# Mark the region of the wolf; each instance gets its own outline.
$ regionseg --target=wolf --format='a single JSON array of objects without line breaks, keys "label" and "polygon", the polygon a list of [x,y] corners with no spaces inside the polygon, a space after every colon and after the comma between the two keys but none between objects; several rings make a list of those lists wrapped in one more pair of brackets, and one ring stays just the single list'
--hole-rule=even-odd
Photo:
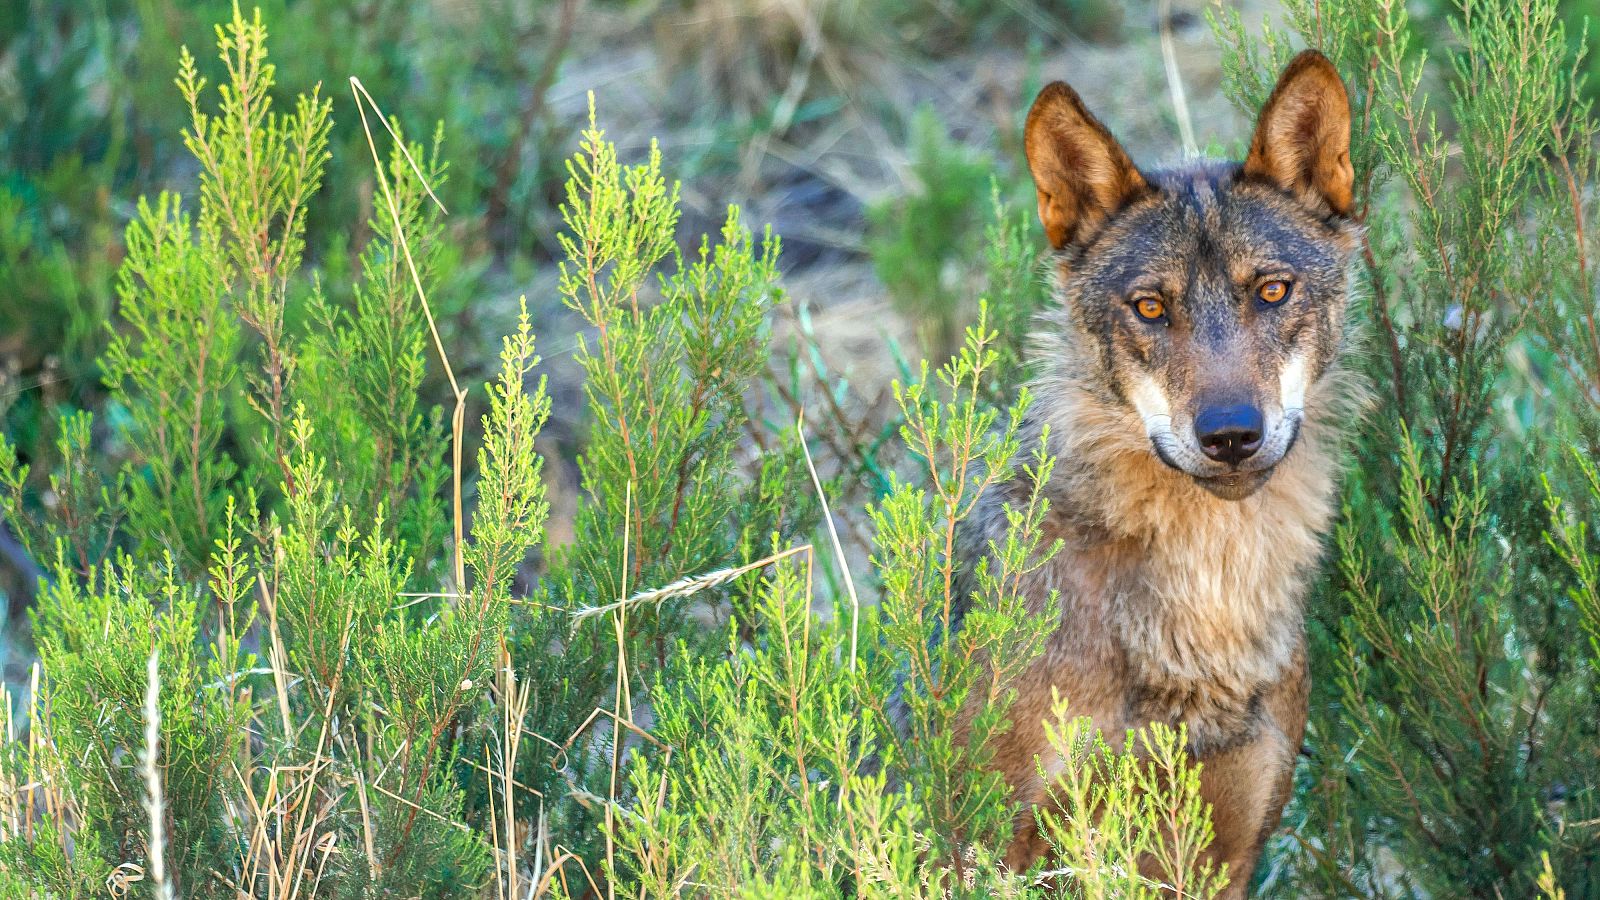
[{"label": "wolf", "polygon": [[[1168,170],[1142,171],[1070,87],[1058,81],[1041,90],[1026,120],[1024,146],[1051,255],[1056,299],[1036,335],[1034,403],[1024,427],[1023,457],[1042,447],[1058,461],[1043,494],[1052,501],[1043,541],[1062,541],[1060,554],[1025,578],[1021,591],[1037,613],[1057,591],[1061,618],[1038,660],[1018,679],[1012,731],[998,738],[994,762],[1024,805],[1005,861],[1024,869],[1048,851],[1033,818],[1055,770],[1042,726],[1056,691],[1118,746],[1126,732],[1155,721],[1184,726],[1216,829],[1209,856],[1229,868],[1229,897],[1242,897],[1264,843],[1279,821],[1307,720],[1308,680],[1302,604],[1334,513],[1342,434],[1359,411],[1360,385],[1341,364],[1354,333],[1346,321],[1349,275],[1361,233],[1353,208],[1349,100],[1337,70],[1323,55],[1306,50],[1291,61],[1263,106],[1244,162],[1196,162]],[[961,552],[973,561],[1006,536],[1006,504],[1022,505],[1033,485],[1021,474],[986,489],[961,537]]]}]

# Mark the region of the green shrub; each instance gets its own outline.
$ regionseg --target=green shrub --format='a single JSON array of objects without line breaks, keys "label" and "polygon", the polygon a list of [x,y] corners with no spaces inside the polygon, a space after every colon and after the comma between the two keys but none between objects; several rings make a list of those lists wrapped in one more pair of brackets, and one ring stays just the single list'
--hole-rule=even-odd
[{"label": "green shrub", "polygon": [[[1456,4],[1442,66],[1433,66],[1404,4],[1375,0],[1312,4],[1287,3],[1289,31],[1269,27],[1262,45],[1248,38],[1235,15],[1215,19],[1231,93],[1244,109],[1259,104],[1295,33],[1333,58],[1353,90],[1357,203],[1369,227],[1360,272],[1367,332],[1356,363],[1373,387],[1373,407],[1352,437],[1354,456],[1330,570],[1311,608],[1314,685],[1307,761],[1278,863],[1279,890],[1382,897],[1531,895],[1543,883],[1589,897],[1599,886],[1594,650],[1572,641],[1596,612],[1573,584],[1594,549],[1573,522],[1594,517],[1593,501],[1562,443],[1593,447],[1595,354],[1587,325],[1594,315],[1592,218],[1596,123],[1579,89],[1581,60],[1558,52],[1568,43],[1554,3],[1462,2]],[[1547,490],[1568,499],[1548,512]],[[1555,552],[1546,533],[1564,536]]]},{"label": "green shrub", "polygon": [[[34,0],[0,10],[0,269],[0,319],[8,327],[0,348],[0,419],[24,460],[48,460],[62,408],[92,409],[105,429],[106,399],[98,363],[116,295],[118,265],[125,254],[124,227],[137,213],[137,197],[194,180],[194,158],[177,139],[191,112],[171,99],[171,67],[181,47],[210,42],[214,22],[230,15],[226,0],[179,4],[121,0],[95,4]],[[451,242],[437,242],[432,300],[444,336],[470,324],[465,301],[486,281],[510,280],[494,265],[525,271],[527,259],[558,249],[525,239],[552,231],[550,194],[561,181],[560,161],[570,128],[550,110],[548,92],[571,44],[576,5],[496,1],[455,7],[381,0],[354,5],[333,0],[271,0],[262,10],[294,53],[280,57],[267,96],[281,103],[315,92],[349,112],[344,78],[354,72],[391,107],[410,133],[421,135],[443,120],[455,146],[456,177],[434,185],[449,207],[462,213]],[[300,298],[322,287],[330,301],[347,305],[371,228],[388,226],[372,202],[378,191],[358,117],[348,113],[324,122],[332,154],[316,187],[315,212],[298,223],[310,263],[328,277],[316,286],[313,270],[290,266],[289,292]],[[420,399],[424,409],[447,394],[437,371]],[[220,60],[200,59],[195,77],[228,78]],[[463,361],[463,368],[485,378],[492,353]],[[486,339],[511,321],[506,315],[483,325]],[[289,324],[308,310],[289,309]]]},{"label": "green shrub", "polygon": [[[951,537],[984,485],[1022,463],[1042,485],[1051,460],[1014,460],[1026,392],[1004,417],[985,402],[1006,359],[984,313],[952,363],[897,390],[908,449],[931,474],[926,487],[897,479],[874,513],[876,606],[848,593],[814,592],[816,551],[793,541],[815,526],[818,507],[797,432],[784,427],[757,463],[740,460],[751,388],[766,369],[767,313],[779,299],[775,238],[754,239],[733,209],[717,241],[686,257],[676,249],[677,195],[657,155],[627,167],[592,123],[569,169],[561,294],[594,330],[577,348],[592,425],[581,463],[584,493],[572,546],[549,549],[531,591],[517,586],[548,511],[535,439],[549,412],[527,315],[504,343],[474,466],[463,465],[465,393],[442,358],[459,402],[450,427],[418,403],[431,350],[442,351],[427,298],[445,238],[428,197],[444,171],[437,152],[398,142],[386,161],[372,150],[379,200],[347,303],[295,288],[330,129],[328,104],[303,94],[289,115],[274,113],[262,19],[236,14],[218,35],[228,77],[213,115],[196,64],[185,52],[178,84],[192,115],[186,141],[202,167],[197,210],[170,193],[139,207],[118,281],[121,319],[102,360],[116,413],[105,441],[86,412],[62,419],[55,453],[23,461],[10,437],[0,441],[0,509],[35,554],[54,559],[34,622],[41,659],[24,737],[0,745],[0,895],[299,896],[463,896],[579,893],[595,877],[626,893],[675,892],[710,878],[743,895],[1026,895],[1037,886],[995,864],[1017,814],[1005,785],[982,766],[1006,730],[1012,680],[1038,651],[1043,628],[1013,593],[1016,575],[1044,560],[1042,495],[1012,513],[1015,532],[977,572],[962,573]],[[1163,808],[1192,813],[1179,855],[1204,846],[1203,818],[1187,775],[1140,812],[1138,845],[1112,844],[1101,855],[1161,849],[1152,818]],[[991,263],[1019,268],[995,295],[1009,304],[1033,263],[1012,234]],[[1109,790],[1131,795],[1146,770],[1099,750]],[[1098,840],[1081,818],[1051,828],[1064,845],[1088,848]],[[961,585],[977,588],[959,636],[944,642]],[[35,504],[29,467],[43,466],[54,502]],[[962,743],[951,726],[972,697],[980,710]]]},{"label": "green shrub", "polygon": [[982,250],[980,235],[984,198],[998,187],[992,187],[994,160],[950,140],[932,108],[923,107],[911,122],[912,174],[916,181],[906,196],[885,199],[869,209],[870,234],[867,247],[876,271],[901,315],[918,326],[920,340],[930,356],[941,359],[958,349],[961,332],[973,314],[967,303]]},{"label": "green shrub", "polygon": [[[315,92],[278,114],[262,19],[235,15],[218,34],[226,83],[216,107],[186,52],[178,78],[201,182],[195,203],[167,194],[140,205],[116,281],[119,319],[99,360],[111,403],[0,437],[0,512],[47,571],[33,623],[41,664],[24,716],[0,735],[0,896],[570,896],[1211,896],[1242,874],[1212,870],[1202,856],[1212,834],[1181,732],[1154,726],[1115,750],[1058,706],[1051,728],[1054,808],[1035,813],[1060,867],[1021,874],[999,864],[1020,810],[985,762],[1007,733],[1016,677],[1034,657],[1055,610],[1030,615],[1015,594],[1016,575],[1047,560],[1049,458],[1018,459],[1017,430],[1030,405],[1022,347],[1043,298],[1029,222],[988,189],[994,217],[980,242],[982,185],[964,184],[960,226],[937,229],[983,302],[948,365],[913,367],[895,390],[900,441],[882,450],[868,567],[847,572],[799,429],[764,421],[752,402],[770,366],[768,314],[782,299],[775,237],[751,235],[736,211],[692,253],[677,249],[678,196],[658,153],[626,166],[592,120],[567,171],[559,294],[588,327],[576,351],[588,420],[573,543],[543,547],[544,469],[533,445],[550,411],[525,311],[481,403],[446,356],[431,296],[462,258],[430,197],[445,177],[439,139],[369,153],[375,206],[344,267],[306,274],[308,210],[321,210],[323,173],[356,170]],[[1376,407],[1355,430],[1343,520],[1310,613],[1316,692],[1300,789],[1260,876],[1264,892],[1376,896],[1589,896],[1599,884],[1595,680],[1600,674],[1600,477],[1587,457],[1600,443],[1593,267],[1596,126],[1579,84],[1551,3],[1465,3],[1448,74],[1427,69],[1400,4],[1347,0],[1335,9],[1294,0],[1288,23],[1338,62],[1355,88],[1358,197],[1369,226],[1361,278],[1371,333],[1356,358]],[[0,247],[78,310],[38,340],[84,342],[100,295],[67,287],[72,262],[26,221],[0,232]],[[1037,485],[986,564],[963,572],[952,537],[986,483],[1020,470]],[[1252,108],[1289,51],[1285,32],[1254,45],[1227,19],[1229,89]],[[1434,76],[1451,84],[1449,109],[1436,126],[1422,88]],[[1141,856],[1163,860],[1176,881],[1164,888],[1139,876]],[[424,399],[441,373],[457,404],[448,414]],[[482,420],[482,448],[468,452],[468,410]],[[966,584],[972,609],[950,630]]]},{"label": "green shrub", "polygon": [[[1173,871],[1199,874],[1180,896],[1210,897],[1226,883],[1196,862],[1210,840],[1209,818],[1198,797],[1198,771],[1184,763],[1181,740],[1171,731],[1138,732],[1123,755],[1110,753],[1087,720],[1059,721],[1057,750],[1071,763],[1060,777],[1068,815],[1044,815],[1047,836],[1068,859],[1094,857],[1105,871],[1045,891],[1028,873],[1008,872],[998,861],[1018,812],[1004,783],[983,765],[1007,730],[1014,680],[1038,654],[1053,610],[1030,616],[1015,591],[1018,576],[1051,556],[1039,533],[1049,505],[1036,489],[1025,508],[1009,510],[1014,532],[975,575],[973,606],[953,640],[929,640],[948,632],[962,576],[951,538],[983,486],[1018,465],[1016,432],[1029,401],[1024,393],[1001,425],[980,397],[987,370],[998,361],[983,317],[961,353],[931,381],[926,377],[899,390],[907,442],[935,474],[927,488],[899,482],[873,515],[878,544],[873,560],[884,593],[879,606],[858,608],[852,595],[832,597],[831,616],[814,614],[817,555],[808,545],[788,554],[755,593],[749,633],[729,627],[727,655],[712,660],[681,652],[653,686],[654,727],[630,770],[635,802],[614,828],[627,895],[882,897],[1125,896],[1106,885],[1133,884],[1154,897],[1133,862],[1147,851],[1174,862]],[[1127,832],[1113,835],[1094,811],[1109,800],[1120,801]],[[1038,487],[1047,482],[1052,461],[1036,458],[1024,469]],[[973,717],[964,742],[957,742],[954,723],[965,708]],[[1143,766],[1135,746],[1155,751],[1156,767]],[[1071,779],[1092,769],[1101,778],[1093,787]],[[1181,818],[1177,840],[1161,829]]]},{"label": "green shrub", "polygon": [[366,248],[354,306],[339,310],[318,301],[309,332],[289,327],[293,277],[301,263],[304,214],[321,172],[329,106],[304,95],[291,116],[271,113],[272,70],[260,21],[237,16],[217,35],[229,76],[218,114],[203,113],[204,84],[186,53],[178,84],[193,113],[187,141],[202,167],[198,214],[191,216],[173,194],[141,205],[119,280],[122,321],[102,361],[120,418],[113,439],[128,452],[115,479],[94,463],[90,418],[82,413],[64,420],[52,487],[57,502],[37,514],[27,498],[27,472],[10,441],[0,441],[3,510],[35,551],[56,558],[34,621],[42,673],[27,748],[7,746],[7,783],[39,786],[7,797],[21,831],[8,833],[0,852],[8,888],[80,895],[90,886],[144,883],[186,896],[289,895],[303,878],[324,894],[454,896],[482,884],[492,857],[483,838],[459,825],[464,801],[452,731],[487,683],[505,631],[511,576],[540,535],[546,506],[532,441],[549,410],[542,389],[527,393],[523,384],[537,362],[527,322],[505,343],[501,380],[491,388],[476,482],[485,499],[453,548],[457,588],[409,602],[407,591],[445,580],[441,479],[444,431],[414,408],[426,350],[422,295],[430,271],[412,269],[410,248],[437,236],[398,149],[390,167],[396,189],[380,174],[385,209]]},{"label": "green shrub", "polygon": [[[1122,753],[1114,752],[1086,719],[1066,720],[1066,702],[1057,697],[1051,722],[1045,722],[1046,739],[1064,763],[1048,794],[1057,809],[1040,813],[1041,827],[1058,856],[1057,868],[1073,873],[1075,897],[1102,898],[1210,897],[1228,886],[1228,871],[1201,856],[1214,837],[1211,821],[1200,794],[1199,766],[1187,762],[1185,731],[1154,723],[1147,729],[1128,733]],[[1147,855],[1157,862],[1157,870],[1175,874],[1167,884],[1154,883],[1128,862]]]},{"label": "green shrub", "polygon": [[[552,549],[545,571],[511,637],[511,659],[535,692],[522,727],[542,739],[526,742],[516,761],[517,780],[532,789],[517,808],[534,817],[541,806],[564,846],[596,861],[613,811],[607,803],[552,801],[559,796],[616,798],[628,785],[609,763],[627,748],[614,746],[618,720],[631,722],[635,704],[647,704],[648,687],[675,657],[725,650],[696,621],[730,601],[737,616],[755,579],[742,580],[691,604],[680,600],[648,604],[606,625],[591,612],[630,594],[758,558],[775,534],[792,535],[815,509],[797,480],[797,447],[784,441],[748,472],[737,463],[738,441],[750,424],[744,398],[766,362],[767,312],[782,296],[776,281],[777,240],[768,234],[758,244],[731,208],[717,244],[704,239],[696,255],[685,258],[673,239],[679,213],[676,184],[667,183],[657,151],[639,166],[620,165],[615,148],[592,123],[569,169],[561,244],[567,249],[560,286],[564,301],[594,329],[594,339],[581,338],[575,355],[583,371],[591,431],[579,462],[583,492],[571,545]],[[551,646],[562,646],[563,664],[550,664]],[[596,714],[607,714],[606,727],[592,727]],[[670,275],[656,270],[670,256]]]}]

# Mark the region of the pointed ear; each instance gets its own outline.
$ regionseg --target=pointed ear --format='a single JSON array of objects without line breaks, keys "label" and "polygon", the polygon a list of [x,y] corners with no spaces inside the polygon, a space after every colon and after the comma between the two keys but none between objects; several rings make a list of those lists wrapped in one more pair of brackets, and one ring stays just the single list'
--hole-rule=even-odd
[{"label": "pointed ear", "polygon": [[1353,205],[1353,172],[1349,154],[1350,134],[1350,107],[1345,87],[1332,63],[1316,50],[1306,50],[1297,55],[1284,70],[1274,91],[1264,104],[1243,170],[1246,176],[1263,178],[1314,203],[1319,200],[1341,217],[1350,215]]},{"label": "pointed ear", "polygon": [[1148,189],[1147,184],[1110,132],[1086,110],[1076,92],[1064,83],[1055,81],[1041,91],[1030,110],[1025,127],[1025,151],[1038,193],[1039,214],[1052,247],[1059,249],[1087,235],[1091,229],[1130,199]]}]

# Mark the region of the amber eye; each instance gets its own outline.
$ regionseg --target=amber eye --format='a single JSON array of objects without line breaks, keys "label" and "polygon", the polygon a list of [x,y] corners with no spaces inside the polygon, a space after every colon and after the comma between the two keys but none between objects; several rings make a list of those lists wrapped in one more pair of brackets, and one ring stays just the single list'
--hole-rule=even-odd
[{"label": "amber eye", "polygon": [[1273,280],[1263,283],[1258,289],[1258,296],[1265,304],[1274,305],[1280,303],[1288,296],[1290,288],[1289,283],[1283,280]]},{"label": "amber eye", "polygon": [[1134,299],[1132,303],[1135,312],[1141,319],[1151,322],[1159,321],[1164,318],[1166,312],[1164,304],[1159,298],[1153,295],[1142,295]]}]

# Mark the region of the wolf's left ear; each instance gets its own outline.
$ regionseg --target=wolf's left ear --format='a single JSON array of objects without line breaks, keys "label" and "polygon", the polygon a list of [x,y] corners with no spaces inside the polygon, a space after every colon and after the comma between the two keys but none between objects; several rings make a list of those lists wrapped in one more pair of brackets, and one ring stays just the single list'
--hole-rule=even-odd
[{"label": "wolf's left ear", "polygon": [[1059,249],[1089,234],[1092,228],[1123,206],[1128,200],[1147,190],[1147,184],[1115,138],[1085,107],[1075,91],[1059,80],[1045,87],[1035,100],[1025,124],[1025,152],[1038,192],[1039,214],[1052,247]]},{"label": "wolf's left ear", "polygon": [[1246,176],[1265,178],[1292,193],[1324,202],[1333,213],[1348,217],[1353,209],[1353,171],[1349,154],[1351,116],[1348,95],[1336,69],[1326,57],[1313,49],[1299,53],[1286,67],[1269,99],[1264,104],[1243,169]]}]

